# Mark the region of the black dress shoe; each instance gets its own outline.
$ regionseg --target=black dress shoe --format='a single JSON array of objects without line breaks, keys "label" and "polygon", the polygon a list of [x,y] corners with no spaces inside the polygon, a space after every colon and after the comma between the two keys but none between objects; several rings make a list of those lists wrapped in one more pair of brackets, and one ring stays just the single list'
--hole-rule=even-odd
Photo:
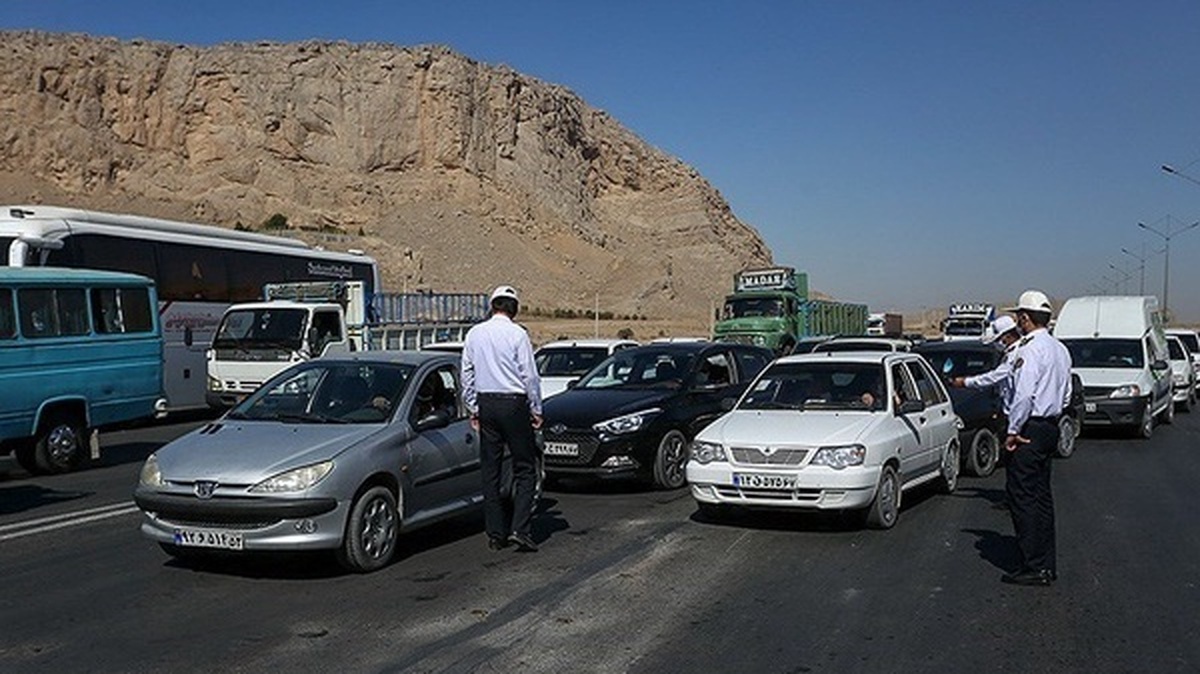
[{"label": "black dress shoe", "polygon": [[1026,570],[1010,574],[1005,574],[1001,577],[1001,581],[1008,584],[1027,586],[1049,586],[1055,581],[1057,577],[1055,572],[1050,570]]},{"label": "black dress shoe", "polygon": [[488,546],[490,550],[498,551],[508,547],[509,543],[507,539],[500,537],[488,536]]},{"label": "black dress shoe", "polygon": [[529,535],[514,532],[509,536],[508,541],[516,546],[517,550],[521,552],[537,552],[538,546]]}]

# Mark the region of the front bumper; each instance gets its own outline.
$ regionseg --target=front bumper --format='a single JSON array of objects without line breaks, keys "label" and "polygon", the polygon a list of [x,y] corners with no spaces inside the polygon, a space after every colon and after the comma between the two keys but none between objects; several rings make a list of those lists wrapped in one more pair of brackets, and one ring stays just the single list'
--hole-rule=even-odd
[{"label": "front bumper", "polygon": [[653,451],[657,440],[648,432],[643,430],[629,435],[601,436],[595,433],[571,432],[558,436],[543,431],[544,442],[576,444],[578,448],[578,456],[562,456],[544,453],[544,467],[546,474],[554,476],[584,476],[604,478],[617,478],[643,476],[649,473],[653,464]]},{"label": "front bumper", "polygon": [[[741,467],[723,462],[704,464],[689,462],[687,466],[687,477],[694,499],[701,503],[789,509],[846,510],[866,508],[873,501],[880,475],[880,466],[861,466],[836,470],[822,466],[768,470],[761,467]],[[754,473],[775,475],[796,476],[796,488],[789,490],[751,489],[734,485],[733,473]]]},{"label": "front bumper", "polygon": [[1114,426],[1136,426],[1140,424],[1149,401],[1147,397],[1139,398],[1086,398],[1083,425]]},{"label": "front bumper", "polygon": [[145,518],[140,531],[149,538],[162,543],[180,544],[179,531],[196,530],[231,532],[242,535],[244,551],[314,550],[340,547],[350,503],[330,498],[221,498],[203,499],[181,494],[168,494],[139,488],[134,496],[135,503],[144,511]]}]

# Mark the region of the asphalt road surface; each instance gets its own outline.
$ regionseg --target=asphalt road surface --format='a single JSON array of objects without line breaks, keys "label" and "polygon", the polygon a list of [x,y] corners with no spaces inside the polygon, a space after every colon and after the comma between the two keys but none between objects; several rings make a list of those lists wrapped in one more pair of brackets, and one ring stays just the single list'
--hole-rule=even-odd
[{"label": "asphalt road surface", "polygon": [[1003,474],[984,480],[963,478],[957,493],[908,492],[898,526],[887,532],[859,530],[837,516],[749,513],[713,523],[699,517],[686,491],[656,492],[629,485],[570,483],[546,494],[535,527],[539,553],[489,552],[478,514],[406,536],[397,562],[371,575],[344,575],[328,556],[241,557],[188,566],[172,560],[140,535],[131,496],[142,458],[195,424],[180,424],[108,434],[102,463],[77,474],[33,478],[15,469],[0,478],[0,671],[178,672],[182,671],[641,672],[1200,672],[1200,530],[1193,516],[1200,473],[1200,412],[1181,415],[1147,442],[1107,433],[1086,433],[1072,458],[1055,462],[1060,582],[1049,588],[1012,587],[998,582],[1015,555],[1011,524],[1002,504]]}]

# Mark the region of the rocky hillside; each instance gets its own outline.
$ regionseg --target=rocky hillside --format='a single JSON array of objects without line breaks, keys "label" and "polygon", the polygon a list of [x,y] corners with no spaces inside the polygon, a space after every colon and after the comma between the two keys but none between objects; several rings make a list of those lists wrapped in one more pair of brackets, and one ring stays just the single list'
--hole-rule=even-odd
[{"label": "rocky hillside", "polygon": [[168,217],[227,226],[259,226],[273,213],[285,214],[298,235],[334,248],[362,248],[380,260],[387,288],[475,291],[506,280],[524,290],[528,307],[589,309],[599,293],[602,311],[658,316],[676,314],[706,315],[740,267],[771,263],[771,253],[754,229],[736,219],[719,193],[689,166],[659,151],[571,92],[503,67],[478,63],[444,48],[337,43],[231,44],[208,48],[33,32],[0,32],[0,203],[40,203]]}]

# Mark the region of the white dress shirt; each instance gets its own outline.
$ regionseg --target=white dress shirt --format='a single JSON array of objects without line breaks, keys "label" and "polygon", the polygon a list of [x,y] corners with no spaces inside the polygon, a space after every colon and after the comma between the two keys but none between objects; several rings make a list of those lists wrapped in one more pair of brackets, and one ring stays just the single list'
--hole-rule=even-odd
[{"label": "white dress shirt", "polygon": [[531,413],[540,417],[542,410],[539,376],[537,372],[530,340],[525,330],[516,324],[506,314],[496,313],[490,319],[471,328],[466,335],[462,357],[463,402],[471,414],[478,413],[478,393],[526,394]]},{"label": "white dress shirt", "polygon": [[1013,382],[1012,378],[1013,366],[1016,360],[1019,342],[1014,342],[1005,348],[1003,360],[998,366],[987,372],[965,378],[963,384],[966,388],[983,389],[994,385],[998,386],[1003,404],[1003,410],[1006,415],[1010,413],[1013,393]]},{"label": "white dress shirt", "polygon": [[1068,349],[1044,328],[1039,328],[1021,340],[1013,366],[1013,399],[1009,415],[1007,434],[1017,435],[1030,417],[1053,417],[1062,414],[1065,401],[1069,400],[1071,381],[1071,358]]}]

